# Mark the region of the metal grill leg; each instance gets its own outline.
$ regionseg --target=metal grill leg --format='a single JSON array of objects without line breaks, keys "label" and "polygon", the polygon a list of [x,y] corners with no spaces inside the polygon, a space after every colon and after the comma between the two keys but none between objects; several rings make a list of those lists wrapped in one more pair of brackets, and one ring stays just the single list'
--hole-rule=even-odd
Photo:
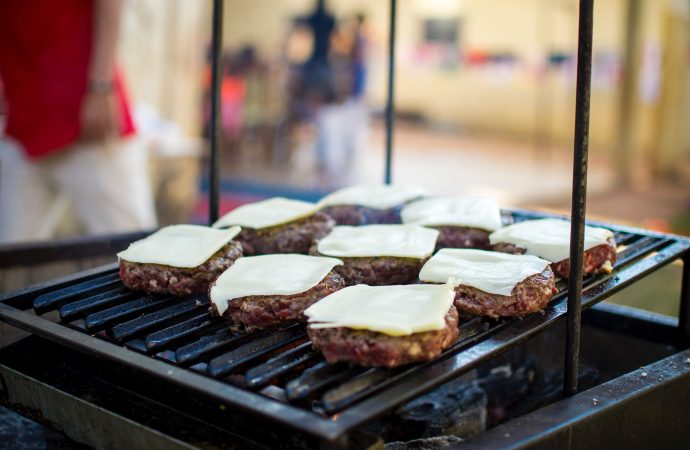
[{"label": "metal grill leg", "polygon": [[392,179],[391,169],[392,157],[392,147],[394,112],[394,86],[395,64],[395,48],[396,18],[397,0],[390,0],[390,7],[389,35],[388,58],[388,71],[387,94],[387,99],[385,115],[386,127],[386,154],[384,180],[385,184],[390,184]]},{"label": "metal grill leg", "polygon": [[210,98],[211,103],[210,120],[210,150],[209,173],[209,226],[219,219],[219,192],[220,188],[219,169],[219,153],[218,148],[220,144],[221,132],[221,118],[220,103],[222,72],[222,39],[223,31],[222,27],[223,17],[223,0],[214,0],[213,4],[212,23],[211,87]]},{"label": "metal grill leg", "polygon": [[565,396],[574,395],[577,391],[578,366],[579,356],[583,264],[587,177],[591,71],[593,16],[593,0],[581,0],[579,14],[576,107],[574,146],[572,199],[570,254],[570,270],[568,286],[568,308],[563,391]]}]

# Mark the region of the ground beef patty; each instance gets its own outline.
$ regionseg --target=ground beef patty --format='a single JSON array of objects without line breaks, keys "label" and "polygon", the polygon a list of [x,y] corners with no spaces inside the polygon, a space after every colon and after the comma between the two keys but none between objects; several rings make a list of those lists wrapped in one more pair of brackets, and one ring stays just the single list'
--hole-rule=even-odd
[{"label": "ground beef patty", "polygon": [[[344,279],[331,271],[324,279],[311,289],[301,293],[290,295],[264,295],[250,296],[233,299],[228,302],[228,307],[224,313],[223,317],[234,322],[238,322],[252,328],[262,328],[286,322],[299,321],[307,321],[303,314],[304,310],[316,302],[345,286]],[[214,304],[211,309],[217,315]]]},{"label": "ground beef patty", "polygon": [[440,232],[436,246],[436,250],[444,248],[468,248],[486,250],[490,250],[489,232],[481,229],[458,226],[433,226]]},{"label": "ground beef patty", "polygon": [[[601,273],[609,273],[616,261],[617,257],[616,243],[614,238],[610,238],[607,243],[596,246],[584,252],[583,275],[587,275]],[[556,276],[565,279],[569,279],[569,259],[567,258],[559,262],[552,263],[551,267]],[[503,243],[499,243],[492,246],[492,250],[506,253],[523,254],[527,251],[525,248],[511,244]]]},{"label": "ground beef patty", "polygon": [[169,294],[180,296],[196,293],[206,293],[213,282],[243,254],[242,247],[239,242],[231,241],[212,256],[202,265],[192,268],[181,268],[156,264],[147,264],[137,263],[121,260],[119,275],[125,285],[133,290],[144,291],[152,293]]},{"label": "ground beef patty", "polygon": [[400,214],[402,206],[381,210],[358,205],[335,205],[323,208],[321,211],[334,219],[337,225],[349,225],[354,226],[376,224],[401,224],[401,218]]},{"label": "ground beef patty", "polygon": [[[412,282],[416,280],[422,267],[426,261],[425,259],[380,256],[378,257],[337,257],[343,261],[343,265],[334,266],[333,271],[343,278],[346,286],[365,284],[372,286],[378,286],[404,284]],[[316,244],[310,249],[310,254],[317,256],[330,256],[319,253]]]},{"label": "ground beef patty", "polygon": [[294,253],[307,254],[313,242],[327,235],[335,225],[334,220],[325,214],[318,212],[305,218],[284,224],[268,228],[260,229],[243,228],[237,239],[242,243],[245,255],[249,256],[265,254],[282,253]]},{"label": "ground beef patty", "polygon": [[558,291],[555,286],[555,278],[551,269],[548,265],[542,273],[533,275],[516,284],[512,291],[510,296],[506,296],[488,293],[477,288],[461,284],[455,288],[456,295],[454,304],[459,311],[474,315],[486,316],[494,318],[512,316],[519,316],[539,311],[543,309]]},{"label": "ground beef patty", "polygon": [[435,357],[454,343],[458,336],[458,313],[452,305],[445,317],[446,325],[444,329],[417,333],[406,336],[392,336],[377,332],[344,328],[316,328],[308,327],[308,334],[312,342],[313,347],[323,353],[326,359],[330,363],[345,361],[366,367],[395,367],[414,362],[427,361]]}]

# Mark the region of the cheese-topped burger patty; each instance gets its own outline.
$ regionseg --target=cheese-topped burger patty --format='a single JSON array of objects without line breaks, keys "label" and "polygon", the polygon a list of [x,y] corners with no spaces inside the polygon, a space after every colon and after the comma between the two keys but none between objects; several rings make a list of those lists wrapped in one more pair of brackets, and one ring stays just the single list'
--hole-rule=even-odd
[{"label": "cheese-topped burger patty", "polygon": [[407,202],[422,197],[426,192],[419,188],[411,186],[383,185],[358,185],[341,189],[330,194],[323,198],[318,204],[322,212],[333,218],[337,225],[400,224],[401,220],[401,209]]},{"label": "cheese-topped burger patty", "polygon": [[119,275],[124,284],[131,289],[161,294],[170,294],[178,296],[207,292],[212,283],[243,254],[242,245],[233,239],[241,231],[238,226],[227,230],[220,230],[194,225],[172,225],[164,228],[142,240],[132,243],[127,250],[119,253],[120,267]]},{"label": "cheese-topped burger patty", "polygon": [[316,205],[312,203],[276,197],[267,200],[241,206],[220,218],[213,226],[217,228],[235,225],[243,227],[238,239],[242,243],[245,255],[254,255],[280,253],[295,253],[306,254],[315,240],[322,238],[329,233],[335,224],[334,220],[325,214],[317,211]]},{"label": "cheese-topped burger patty", "polygon": [[411,363],[431,360],[452,345],[458,337],[458,315],[453,303],[453,285],[439,285],[373,286],[359,285],[342,289],[310,307],[305,312],[309,319],[308,334],[315,349],[321,351],[329,363],[344,361],[367,367],[395,367]]},{"label": "cheese-topped burger patty", "polygon": [[250,328],[262,328],[286,322],[306,320],[303,314],[305,309],[317,301],[344,287],[344,280],[331,270],[342,263],[339,259],[292,254],[277,254],[243,258],[220,276],[210,290],[211,310],[214,314],[244,325]]},{"label": "cheese-topped burger patty", "polygon": [[416,279],[424,262],[433,252],[438,234],[438,230],[412,225],[367,225],[358,227],[346,226],[336,226],[331,233],[312,247],[312,254],[341,258],[344,264],[335,268],[335,272],[343,277],[347,285],[366,284],[375,286],[408,283]]},{"label": "cheese-topped burger patty", "polygon": [[419,276],[421,281],[431,283],[443,283],[449,280],[455,284],[455,305],[459,311],[474,315],[488,316],[493,318],[524,315],[542,310],[556,293],[555,278],[548,261],[529,255],[517,255],[478,250],[462,249],[443,249],[434,255],[423,267]]},{"label": "cheese-topped burger patty", "polygon": [[440,233],[437,243],[437,249],[444,248],[467,248],[490,249],[489,234],[493,231],[501,227],[501,220],[500,209],[496,201],[492,198],[484,197],[457,196],[453,197],[433,197],[416,200],[404,206],[401,212],[402,222],[406,224],[413,224],[431,227],[438,229]]},{"label": "cheese-topped burger patty", "polygon": [[[535,255],[550,261],[553,272],[560,278],[568,279],[569,273],[570,221],[556,219],[541,219],[521,222],[502,228],[489,235],[493,250],[507,253]],[[609,230],[602,228],[585,226],[584,265],[583,275],[587,275],[599,273],[610,273],[617,258],[616,242],[613,233]]]}]

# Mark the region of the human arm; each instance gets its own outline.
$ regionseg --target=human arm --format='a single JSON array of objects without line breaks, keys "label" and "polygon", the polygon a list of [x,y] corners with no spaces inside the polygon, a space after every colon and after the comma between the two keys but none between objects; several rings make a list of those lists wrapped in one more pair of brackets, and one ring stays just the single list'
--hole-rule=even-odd
[{"label": "human arm", "polygon": [[115,135],[118,128],[118,116],[113,94],[114,86],[113,77],[118,34],[123,0],[94,0],[93,25],[93,43],[88,75],[87,91],[82,104],[81,117],[82,138],[86,140],[101,140]]}]

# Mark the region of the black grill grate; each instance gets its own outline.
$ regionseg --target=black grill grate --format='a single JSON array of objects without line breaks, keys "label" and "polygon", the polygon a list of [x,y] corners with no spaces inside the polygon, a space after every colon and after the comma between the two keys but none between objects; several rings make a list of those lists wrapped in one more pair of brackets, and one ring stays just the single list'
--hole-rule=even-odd
[{"label": "black grill grate", "polygon": [[[544,312],[523,318],[497,321],[474,318],[461,321],[459,341],[434,361],[390,370],[350,367],[344,364],[330,365],[312,349],[302,325],[292,324],[276,329],[246,333],[229,330],[226,322],[208,314],[208,299],[204,294],[182,298],[149,295],[128,291],[119,280],[115,266],[51,286],[25,290],[18,294],[7,296],[0,307],[0,318],[83,350],[92,346],[95,340],[106,341],[102,351],[106,358],[115,346],[127,349],[130,353],[118,354],[125,363],[137,368],[153,368],[157,359],[176,366],[188,374],[181,380],[178,372],[166,372],[157,366],[156,372],[171,383],[201,389],[236,408],[251,410],[268,418],[331,440],[363,422],[465,372],[479,363],[505,351],[563,318],[566,311],[566,284],[559,281],[559,292]],[[612,274],[587,278],[584,283],[583,307],[588,307],[650,272],[688,252],[690,241],[677,237],[606,225],[615,231],[619,249],[619,259]],[[221,385],[234,387],[252,396],[250,402],[242,401],[230,392],[218,389]],[[511,213],[516,221],[545,216],[524,211]],[[78,331],[85,339],[65,336],[66,327]],[[266,413],[265,409],[280,403],[289,409]],[[306,421],[294,414],[300,409],[311,418]],[[130,357],[133,352],[147,356],[143,360]],[[41,318],[29,314],[32,308]]]}]

